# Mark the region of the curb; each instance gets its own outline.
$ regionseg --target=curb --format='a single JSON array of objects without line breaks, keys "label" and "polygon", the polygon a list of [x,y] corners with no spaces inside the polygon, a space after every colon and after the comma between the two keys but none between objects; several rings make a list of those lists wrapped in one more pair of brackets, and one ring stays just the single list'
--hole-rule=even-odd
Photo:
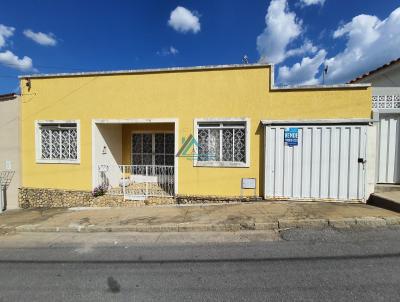
[{"label": "curb", "polygon": [[339,229],[360,228],[372,228],[396,226],[400,226],[400,216],[384,217],[386,218],[374,217],[347,218],[333,219],[301,219],[297,220],[281,219],[275,222],[256,223],[218,224],[213,225],[209,224],[195,224],[185,223],[157,225],[139,225],[127,226],[121,225],[107,226],[85,225],[72,225],[64,227],[32,225],[22,225],[15,227],[9,227],[5,225],[0,226],[0,233],[21,232],[34,232],[81,233],[104,232],[231,232],[251,230],[279,230],[295,228],[307,228],[320,229],[330,227]]},{"label": "curb", "polygon": [[282,220],[278,220],[278,225],[279,229],[296,228],[324,228],[324,227],[328,226],[328,220],[326,219],[306,219],[294,220],[290,220],[280,219]]}]

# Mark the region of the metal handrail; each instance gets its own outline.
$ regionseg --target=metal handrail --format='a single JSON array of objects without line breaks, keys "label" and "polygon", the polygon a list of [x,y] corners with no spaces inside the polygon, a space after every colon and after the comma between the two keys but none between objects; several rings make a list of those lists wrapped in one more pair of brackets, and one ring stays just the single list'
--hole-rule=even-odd
[{"label": "metal handrail", "polygon": [[[175,166],[153,165],[118,165],[121,175],[119,187],[114,187],[109,189],[109,194],[123,195],[125,199],[132,199],[140,197],[142,199],[149,197],[169,197],[174,195],[175,179]],[[104,176],[106,176],[109,170],[100,165],[99,168],[99,172]],[[107,180],[107,177],[103,178]]]}]

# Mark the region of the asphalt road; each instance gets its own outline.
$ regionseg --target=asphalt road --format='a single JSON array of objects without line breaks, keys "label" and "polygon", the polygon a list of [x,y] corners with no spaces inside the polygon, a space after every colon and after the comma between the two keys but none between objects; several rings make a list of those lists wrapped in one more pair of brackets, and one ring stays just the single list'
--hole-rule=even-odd
[{"label": "asphalt road", "polygon": [[178,301],[400,301],[400,229],[341,231],[327,229],[322,231],[288,230],[278,235],[272,232],[249,232],[230,234],[130,234],[23,234],[0,237],[0,301]]}]

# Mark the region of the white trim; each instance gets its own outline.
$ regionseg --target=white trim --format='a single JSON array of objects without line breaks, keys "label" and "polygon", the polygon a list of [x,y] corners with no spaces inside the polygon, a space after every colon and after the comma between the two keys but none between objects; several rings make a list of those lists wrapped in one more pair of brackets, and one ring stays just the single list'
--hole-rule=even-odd
[{"label": "white trim", "polygon": [[172,130],[164,130],[166,131],[160,130],[132,130],[131,132],[131,136],[133,134],[162,134],[166,133],[167,134],[171,134],[175,132]]},{"label": "white trim", "polygon": [[179,121],[177,118],[174,123],[175,125],[175,138],[174,163],[175,167],[174,174],[175,180],[174,178],[175,190],[175,195],[179,194],[178,187],[178,173],[179,171],[178,166],[179,160],[178,162],[178,157],[176,156],[179,150],[179,138],[178,140],[179,134]]},{"label": "white trim", "polygon": [[[262,162],[263,178],[262,176],[263,184],[263,198],[266,199],[267,199],[267,173],[267,131],[265,126],[262,133],[263,139]],[[261,180],[262,179],[258,180],[261,181]],[[260,186],[262,185],[260,184],[259,184]]]},{"label": "white trim", "polygon": [[379,115],[379,113],[384,114],[398,114],[400,113],[400,109],[380,109],[376,108],[373,110],[376,110]]},{"label": "white trim", "polygon": [[373,122],[375,120],[371,119],[361,119],[356,118],[352,119],[324,119],[296,120],[261,120],[262,125],[294,125],[315,124],[368,124]]},{"label": "white trim", "polygon": [[320,90],[327,89],[325,90],[340,89],[349,89],[362,88],[366,88],[371,87],[371,84],[335,84],[333,85],[311,85],[297,86],[299,85],[291,86],[273,86],[271,87],[271,91],[288,91],[295,90],[293,91],[302,90]]},{"label": "white trim", "polygon": [[96,185],[97,181],[98,174],[97,166],[95,160],[96,151],[95,150],[95,134],[96,124],[94,120],[92,120],[91,123],[92,127],[91,142],[92,155],[91,153],[92,161],[92,189],[94,189]]},{"label": "white trim", "polygon": [[[34,124],[35,130],[35,162],[39,164],[80,164],[80,148],[81,144],[80,133],[80,120],[35,120]],[[77,159],[71,160],[67,160],[57,159],[59,160],[51,159],[41,159],[41,141],[40,124],[62,124],[64,123],[72,123],[77,125]]]},{"label": "white trim", "polygon": [[[198,123],[217,122],[223,123],[230,122],[245,122],[246,136],[245,146],[246,150],[246,158],[245,163],[236,162],[210,161],[198,161],[196,156],[194,157],[193,162],[193,167],[217,167],[240,168],[246,168],[250,167],[250,133],[251,125],[250,118],[244,118],[246,117],[238,118],[223,118],[194,118],[194,127],[193,131],[194,137],[198,142]],[[195,145],[194,148],[195,154],[198,154],[198,149]]]},{"label": "white trim", "polygon": [[258,63],[253,64],[244,64],[206,65],[202,66],[182,67],[159,68],[151,69],[122,70],[110,71],[84,72],[68,73],[43,74],[39,74],[23,75],[18,76],[19,79],[40,78],[66,77],[89,76],[121,75],[122,74],[144,74],[166,72],[181,72],[196,71],[209,70],[232,69],[247,69],[265,67],[269,67],[271,64]]},{"label": "white trim", "polygon": [[174,129],[175,137],[174,163],[175,169],[174,174],[175,180],[174,178],[175,192],[174,190],[175,195],[179,193],[178,188],[178,175],[179,171],[178,164],[179,163],[178,158],[176,155],[179,149],[179,143],[178,139],[179,135],[179,118],[156,118],[146,119],[140,118],[142,119],[92,119],[92,143],[91,141],[92,149],[92,188],[95,188],[97,173],[97,169],[95,159],[95,151],[94,144],[95,130],[96,124],[129,124],[152,123],[174,123],[175,127]]},{"label": "white trim", "polygon": [[372,119],[374,123],[379,122],[379,111],[375,109],[372,109],[372,114],[371,112]]},{"label": "white trim", "polygon": [[174,123],[178,121],[178,119],[176,118],[142,118],[138,119],[92,119],[93,122],[97,124],[130,124],[149,123]]}]

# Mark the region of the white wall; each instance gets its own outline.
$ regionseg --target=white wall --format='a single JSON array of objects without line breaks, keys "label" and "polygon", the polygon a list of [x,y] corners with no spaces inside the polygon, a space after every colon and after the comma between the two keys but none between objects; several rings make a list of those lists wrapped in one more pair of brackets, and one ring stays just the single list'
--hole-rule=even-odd
[{"label": "white wall", "polygon": [[370,194],[374,193],[375,189],[376,177],[376,169],[377,165],[376,161],[377,153],[377,136],[379,124],[378,122],[374,122],[373,125],[367,128],[367,156],[366,161],[367,159],[366,167],[367,171],[366,172],[366,193],[365,195],[367,200]]},{"label": "white wall", "polygon": [[0,101],[0,170],[5,170],[9,168],[15,172],[15,173],[7,190],[7,209],[13,209],[18,208],[18,189],[20,186],[20,125],[20,97],[8,100]]},{"label": "white wall", "polygon": [[94,187],[100,184],[100,174],[98,168],[99,165],[104,165],[108,167],[108,171],[106,173],[109,184],[113,187],[119,186],[119,181],[121,177],[121,173],[118,165],[122,163],[122,125],[118,124],[93,124],[94,130],[93,154],[94,158],[93,163],[93,179]]},{"label": "white wall", "polygon": [[372,83],[372,95],[400,95],[400,63],[397,63],[394,65],[386,68],[382,70],[372,74],[361,80],[357,83]]}]

